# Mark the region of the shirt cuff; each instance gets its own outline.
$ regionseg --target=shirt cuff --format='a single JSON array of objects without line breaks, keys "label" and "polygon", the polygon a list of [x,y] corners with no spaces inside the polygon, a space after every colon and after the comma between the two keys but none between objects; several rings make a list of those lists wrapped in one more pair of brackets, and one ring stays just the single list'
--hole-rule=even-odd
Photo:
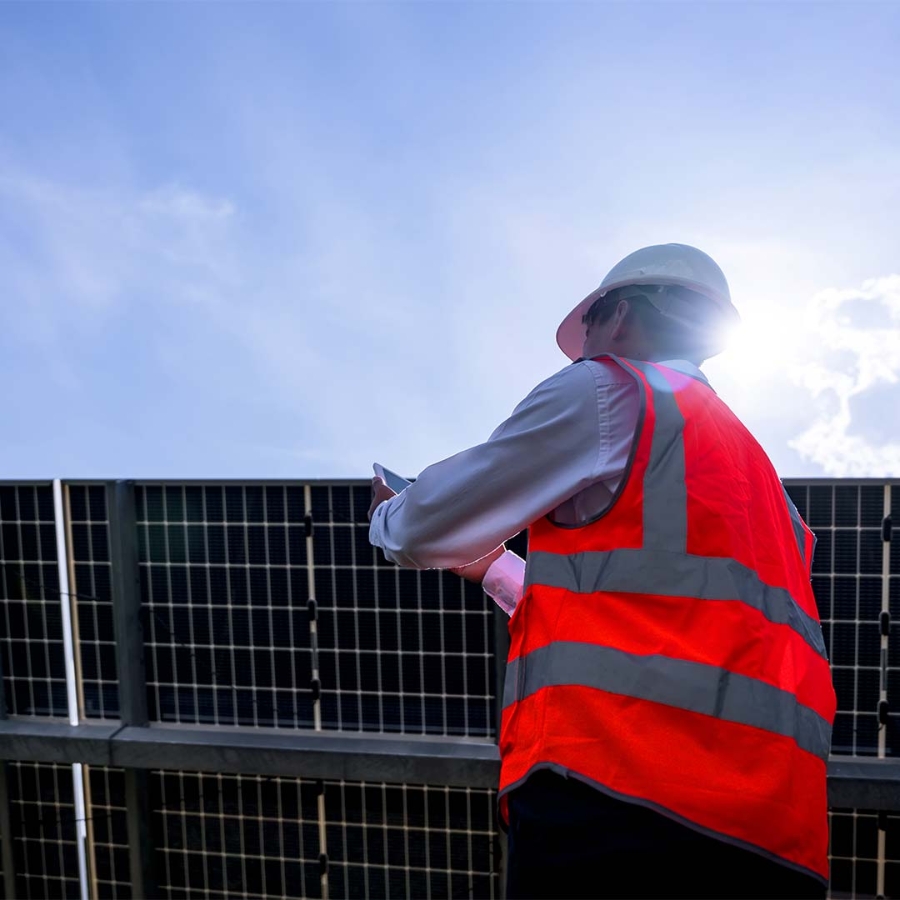
[{"label": "shirt cuff", "polygon": [[383,549],[384,540],[383,537],[383,523],[385,511],[385,504],[389,501],[386,501],[378,505],[374,511],[370,520],[369,539],[370,543],[374,546]]},{"label": "shirt cuff", "polygon": [[488,568],[482,583],[483,590],[510,616],[523,595],[525,561],[512,551],[507,550]]}]

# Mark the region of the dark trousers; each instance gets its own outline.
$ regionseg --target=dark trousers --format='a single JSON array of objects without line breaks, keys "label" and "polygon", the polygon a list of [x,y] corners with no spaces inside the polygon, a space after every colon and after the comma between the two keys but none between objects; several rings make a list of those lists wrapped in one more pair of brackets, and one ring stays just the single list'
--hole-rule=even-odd
[{"label": "dark trousers", "polygon": [[508,871],[507,896],[511,900],[526,898],[701,898],[825,898],[826,887],[816,879],[748,851],[704,835],[643,807],[615,800],[574,779],[567,779],[548,771],[539,771],[509,795]]}]

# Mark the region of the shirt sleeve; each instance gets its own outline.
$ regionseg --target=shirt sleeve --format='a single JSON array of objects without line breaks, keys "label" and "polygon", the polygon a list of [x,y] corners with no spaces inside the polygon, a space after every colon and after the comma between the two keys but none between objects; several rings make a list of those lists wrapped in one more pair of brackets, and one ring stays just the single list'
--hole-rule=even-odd
[{"label": "shirt sleeve", "polygon": [[449,568],[474,562],[596,480],[609,451],[608,424],[598,401],[598,376],[584,363],[572,364],[538,385],[494,432],[487,441],[426,468],[409,488],[377,507],[370,526],[370,541],[383,549],[387,558],[402,566],[416,568]]},{"label": "shirt sleeve", "polygon": [[524,586],[525,560],[509,550],[492,563],[485,574],[482,584],[483,591],[494,600],[510,617],[523,596]]}]

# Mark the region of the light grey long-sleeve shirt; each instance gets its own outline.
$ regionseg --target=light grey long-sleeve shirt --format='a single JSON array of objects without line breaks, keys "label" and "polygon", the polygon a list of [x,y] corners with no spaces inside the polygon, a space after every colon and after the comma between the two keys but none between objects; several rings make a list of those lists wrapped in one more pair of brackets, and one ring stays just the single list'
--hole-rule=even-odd
[{"label": "light grey long-sleeve shirt", "polygon": [[[562,524],[580,524],[590,520],[607,508],[625,472],[639,416],[639,392],[634,378],[619,368],[584,360],[571,364],[537,386],[485,442],[426,468],[411,486],[375,509],[370,528],[370,542],[384,550],[386,557],[402,566],[417,568],[450,568],[476,561],[547,513]],[[510,612],[521,593],[524,564],[509,552],[492,564],[484,580],[485,591]],[[681,359],[660,363],[702,379],[699,368]]]}]

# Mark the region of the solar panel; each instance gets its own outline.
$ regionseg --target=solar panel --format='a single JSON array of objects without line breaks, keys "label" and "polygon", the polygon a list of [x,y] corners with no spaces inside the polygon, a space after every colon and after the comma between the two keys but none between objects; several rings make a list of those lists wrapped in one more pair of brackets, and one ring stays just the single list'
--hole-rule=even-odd
[{"label": "solar panel", "polygon": [[57,552],[52,489],[49,485],[0,485],[0,598],[2,602],[0,646],[8,712],[13,715],[67,716],[67,705]]},{"label": "solar panel", "polygon": [[319,857],[318,791],[316,783],[289,779],[158,771],[150,774],[150,806],[155,841],[157,886],[165,896],[201,897],[247,896],[321,897],[321,879]]},{"label": "solar panel", "polygon": [[455,789],[439,786],[393,785],[154,771],[151,793],[160,892],[170,897],[213,897],[237,894],[252,897],[475,897],[496,897],[499,891],[499,852],[493,814],[495,795],[492,791]]},{"label": "solar panel", "polygon": [[368,488],[352,485],[144,485],[137,488],[138,531],[143,593],[149,621],[147,668],[151,718],[160,721],[347,730],[475,736],[493,735],[495,710],[492,613],[480,589],[446,573],[403,571],[388,563],[368,544]]},{"label": "solar panel", "polygon": [[287,727],[313,727],[312,675],[302,486],[212,486],[150,485],[137,488],[138,535],[143,599],[148,611],[147,676],[151,720],[174,722]]},{"label": "solar panel", "polygon": [[494,821],[495,792],[424,786],[329,782],[325,784],[325,812],[328,858],[328,883],[331,896],[368,898],[499,897],[500,839]]},{"label": "solar panel", "polygon": [[8,762],[8,780],[16,890],[18,898],[60,898],[79,896],[79,876],[75,810],[71,766],[23,762]]},{"label": "solar panel", "polygon": [[[835,809],[829,814],[831,875],[828,895],[833,898],[848,897],[874,897],[879,893],[883,894],[884,862],[883,849],[879,853],[879,815],[871,811]],[[879,874],[882,880],[882,890],[878,890]]]},{"label": "solar panel", "polygon": [[819,610],[837,698],[837,711],[833,732],[832,753],[864,756],[893,755],[900,752],[900,743],[889,739],[879,750],[879,704],[882,686],[882,640],[880,618],[883,607],[885,545],[882,536],[885,489],[883,485],[836,484],[802,484],[787,482],[787,490],[816,536],[812,583]]},{"label": "solar panel", "polygon": [[[150,712],[156,722],[489,738],[495,735],[497,667],[493,611],[479,589],[448,573],[401,571],[368,544],[369,483],[141,484],[135,489]],[[152,834],[160,894],[168,897],[311,896],[496,896],[501,892],[494,791],[430,786],[158,771],[151,773]],[[900,755],[900,733],[892,704],[900,688],[900,541],[884,542],[885,484],[787,482],[788,491],[818,537],[813,579],[839,700],[833,752],[863,756]],[[10,714],[66,717],[67,710],[52,488],[44,484],[2,484],[0,490],[0,642]],[[83,717],[115,719],[119,709],[110,587],[109,526],[105,484],[73,484],[68,487],[71,592],[77,595],[76,667]],[[79,880],[71,767],[21,762],[8,764],[18,896],[76,896]],[[891,814],[841,809],[831,811],[832,896],[900,895],[900,819]],[[123,771],[90,766],[86,771],[92,895],[130,897]],[[890,484],[888,510],[900,522],[900,488]],[[524,556],[524,535],[511,544]]]},{"label": "solar panel", "polygon": [[900,755],[900,723],[896,704],[900,694],[900,484],[891,486],[890,517],[893,535],[887,534],[883,536],[894,538],[889,543],[888,590],[888,599],[891,622],[888,644],[888,689],[887,696],[891,713],[887,725],[887,743],[895,754]]},{"label": "solar panel", "polygon": [[350,730],[490,737],[494,724],[494,689],[493,622],[481,589],[450,574],[436,571],[417,572],[398,568],[369,544],[367,513],[370,501],[369,486],[315,485],[310,489],[317,616],[317,656],[321,675],[323,727]]},{"label": "solar panel", "polygon": [[123,900],[132,896],[129,860],[128,834],[126,817],[124,771],[120,769],[92,766],[86,768],[88,843],[93,852],[91,869],[91,896],[101,900]]},{"label": "solar panel", "polygon": [[77,596],[77,633],[74,640],[78,650],[80,705],[83,717],[90,719],[117,719],[119,715],[118,679],[111,595],[111,574],[109,528],[105,486],[101,484],[84,485],[72,484],[68,486],[68,514],[71,551],[70,591]]}]

